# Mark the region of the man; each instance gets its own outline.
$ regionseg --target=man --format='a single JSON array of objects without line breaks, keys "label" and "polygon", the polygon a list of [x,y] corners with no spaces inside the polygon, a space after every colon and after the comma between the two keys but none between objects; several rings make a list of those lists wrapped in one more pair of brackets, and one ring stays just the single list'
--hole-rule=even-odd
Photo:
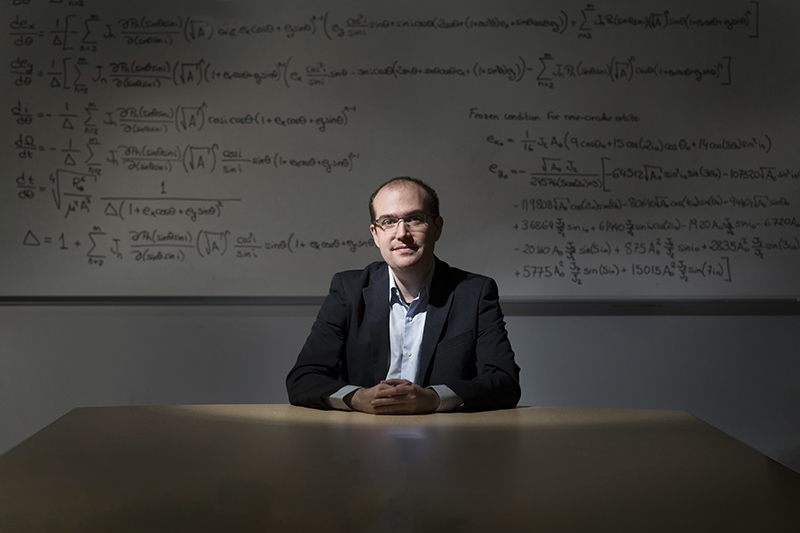
[{"label": "man", "polygon": [[508,338],[498,300],[497,286],[492,279],[452,268],[434,256],[434,246],[441,235],[443,224],[436,192],[421,180],[404,177],[387,181],[370,198],[371,233],[383,259],[360,270],[334,274],[330,289],[304,346],[286,380],[291,404],[326,409],[352,409],[375,414],[409,414],[451,410],[479,410],[513,408],[520,399],[519,372]]}]

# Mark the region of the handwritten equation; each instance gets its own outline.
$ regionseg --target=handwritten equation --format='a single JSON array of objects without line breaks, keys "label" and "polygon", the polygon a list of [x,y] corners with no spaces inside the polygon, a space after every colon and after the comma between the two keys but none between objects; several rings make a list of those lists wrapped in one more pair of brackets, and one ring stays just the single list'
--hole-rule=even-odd
[{"label": "handwritten equation", "polygon": [[95,63],[83,57],[76,58],[68,57],[41,68],[34,61],[20,57],[12,61],[10,73],[13,84],[19,87],[33,87],[41,84],[52,89],[87,94],[101,87],[136,90],[156,90],[164,88],[218,84],[261,84],[270,82],[289,88],[296,86],[318,86],[362,78],[378,78],[390,81],[411,78],[445,78],[466,81],[484,78],[517,83],[529,80],[537,86],[552,89],[559,83],[572,81],[592,84],[634,82],[641,80],[683,80],[695,83],[715,83],[723,86],[732,84],[733,57],[724,56],[700,63],[673,62],[665,65],[655,59],[639,59],[632,55],[622,58],[610,57],[597,61],[559,57],[547,52],[535,57],[520,56],[501,58],[492,63],[476,60],[454,63],[436,64],[390,59],[379,64],[346,65],[315,61],[303,64],[291,56],[265,64],[234,69],[203,58],[195,60],[151,61],[138,60],[107,63]]},{"label": "handwritten equation", "polygon": [[10,109],[16,126],[31,126],[42,120],[63,119],[49,124],[59,126],[65,130],[74,130],[82,125],[85,134],[98,134],[98,125],[112,126],[127,134],[139,134],[202,131],[208,126],[229,126],[237,128],[244,126],[263,127],[275,127],[295,129],[315,129],[320,132],[324,133],[336,127],[347,127],[357,110],[356,106],[346,106],[329,115],[319,116],[302,114],[292,115],[273,114],[264,110],[249,110],[236,114],[216,113],[204,102],[197,106],[177,105],[173,107],[153,106],[149,107],[139,106],[118,107],[109,111],[101,111],[94,102],[87,103],[82,111],[85,115],[69,111],[69,102],[65,102],[63,112],[58,113],[35,111],[30,103],[20,100]]},{"label": "handwritten equation", "polygon": [[239,233],[228,229],[211,231],[206,229],[175,231],[160,229],[130,229],[126,233],[116,234],[104,231],[100,226],[94,226],[83,235],[69,236],[64,232],[55,237],[49,234],[41,235],[31,229],[27,231],[22,242],[23,246],[32,248],[55,249],[62,253],[76,251],[82,254],[87,264],[97,267],[109,266],[112,261],[131,261],[137,263],[181,263],[192,260],[228,257],[234,260],[254,260],[260,258],[268,260],[276,254],[288,254],[305,253],[314,254],[335,251],[345,251],[352,254],[363,250],[376,249],[372,238],[347,238],[337,239],[303,238],[292,232],[288,236],[263,239],[253,232]]},{"label": "handwritten equation", "polygon": [[[723,10],[709,8],[699,15],[697,10],[676,12],[668,8],[657,10],[606,10],[589,3],[577,10],[558,9],[547,15],[510,17],[494,16],[434,16],[422,18],[383,18],[361,14],[343,15],[326,11],[304,17],[286,17],[292,20],[269,19],[250,22],[215,22],[206,18],[189,15],[152,16],[148,15],[105,18],[94,15],[72,14],[42,23],[38,18],[18,14],[9,25],[14,45],[20,47],[31,46],[42,40],[64,51],[95,52],[99,44],[109,40],[118,40],[129,46],[173,45],[180,41],[190,43],[198,41],[277,38],[292,39],[316,37],[331,41],[339,39],[361,38],[388,32],[458,31],[462,32],[513,31],[543,32],[585,39],[608,35],[624,30],[653,31],[714,31],[737,32],[748,37],[758,37],[760,33],[758,1],[728,3]],[[69,2],[70,7],[77,9],[91,7],[92,1]],[[15,1],[14,6],[29,6],[32,1]],[[50,4],[66,4],[51,0]]]}]

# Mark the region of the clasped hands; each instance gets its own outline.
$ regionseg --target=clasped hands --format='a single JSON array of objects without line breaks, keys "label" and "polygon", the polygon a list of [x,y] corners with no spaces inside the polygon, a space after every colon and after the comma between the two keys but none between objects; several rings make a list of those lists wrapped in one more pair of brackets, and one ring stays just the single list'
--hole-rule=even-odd
[{"label": "clasped hands", "polygon": [[403,379],[387,379],[370,388],[360,388],[346,396],[344,400],[353,409],[372,414],[417,414],[434,412],[438,407],[440,402],[439,394],[434,390],[422,387],[410,381]]}]

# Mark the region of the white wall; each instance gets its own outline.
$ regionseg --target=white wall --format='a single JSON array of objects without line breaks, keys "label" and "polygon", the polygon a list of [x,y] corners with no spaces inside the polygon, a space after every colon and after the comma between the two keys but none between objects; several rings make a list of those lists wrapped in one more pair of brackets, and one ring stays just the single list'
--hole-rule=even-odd
[{"label": "white wall", "polygon": [[[317,309],[310,307],[220,306],[0,306],[0,454],[77,406],[215,403],[287,403],[283,381],[310,328]],[[508,330],[522,370],[523,405],[669,409],[683,409],[800,472],[800,359],[797,346],[800,317],[698,316],[508,316]]]}]

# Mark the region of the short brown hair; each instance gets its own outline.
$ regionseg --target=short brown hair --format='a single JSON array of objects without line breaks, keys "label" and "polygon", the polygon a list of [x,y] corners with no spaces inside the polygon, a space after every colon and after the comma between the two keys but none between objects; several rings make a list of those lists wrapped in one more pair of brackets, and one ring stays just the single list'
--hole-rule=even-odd
[{"label": "short brown hair", "polygon": [[373,204],[374,199],[377,195],[384,187],[400,182],[412,183],[417,185],[425,191],[426,195],[424,202],[424,207],[428,213],[435,216],[439,217],[439,200],[436,191],[429,185],[417,178],[404,176],[393,178],[384,183],[370,196],[369,203],[370,222],[373,223],[376,217]]}]

